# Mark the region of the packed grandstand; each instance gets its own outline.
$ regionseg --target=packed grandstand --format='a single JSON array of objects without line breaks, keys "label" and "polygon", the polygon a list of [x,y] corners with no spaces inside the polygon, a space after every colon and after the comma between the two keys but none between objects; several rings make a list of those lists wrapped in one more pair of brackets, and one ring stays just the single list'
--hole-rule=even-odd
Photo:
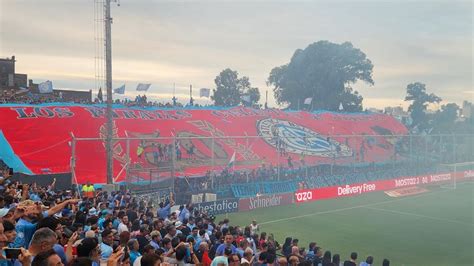
[{"label": "packed grandstand", "polygon": [[[443,136],[419,137],[410,135],[405,126],[393,118],[382,114],[362,113],[298,112],[244,108],[179,108],[168,110],[152,107],[129,107],[120,104],[114,107],[115,138],[114,147],[114,176],[121,189],[113,192],[105,188],[105,153],[103,141],[104,105],[87,105],[70,103],[26,104],[10,103],[0,106],[2,116],[0,142],[2,149],[0,216],[3,228],[0,232],[3,248],[21,248],[18,256],[3,254],[7,259],[0,262],[5,265],[41,265],[56,260],[67,265],[159,265],[199,264],[204,265],[355,265],[372,265],[373,256],[359,258],[357,252],[339,255],[337,250],[324,250],[316,242],[302,243],[290,236],[285,239],[274,239],[272,233],[260,231],[258,221],[248,221],[248,226],[240,226],[215,215],[338,197],[408,186],[414,182],[440,183],[472,177],[471,164],[455,173],[448,165],[459,161],[473,161],[461,137]],[[31,183],[25,183],[24,174],[36,177]],[[377,258],[378,264],[389,265],[389,259]],[[207,195],[216,195],[210,202],[206,200]]]}]

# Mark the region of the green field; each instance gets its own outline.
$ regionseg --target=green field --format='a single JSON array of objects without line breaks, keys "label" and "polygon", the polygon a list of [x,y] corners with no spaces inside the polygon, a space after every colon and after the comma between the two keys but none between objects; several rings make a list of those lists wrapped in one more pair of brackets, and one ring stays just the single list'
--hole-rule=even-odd
[{"label": "green field", "polygon": [[473,183],[458,184],[455,190],[436,187],[429,188],[429,192],[420,195],[398,198],[392,198],[381,192],[376,192],[354,197],[312,202],[303,204],[260,209],[249,212],[229,214],[231,224],[248,225],[253,218],[261,224],[261,232],[273,233],[280,244],[288,236],[299,239],[301,246],[307,247],[308,242],[314,241],[325,250],[330,250],[332,254],[339,253],[342,259],[346,259],[352,251],[358,252],[360,261],[369,255],[375,256],[375,265],[381,265],[383,258],[388,258],[393,265],[474,265],[474,225],[473,220],[474,208],[473,204],[474,188]]}]

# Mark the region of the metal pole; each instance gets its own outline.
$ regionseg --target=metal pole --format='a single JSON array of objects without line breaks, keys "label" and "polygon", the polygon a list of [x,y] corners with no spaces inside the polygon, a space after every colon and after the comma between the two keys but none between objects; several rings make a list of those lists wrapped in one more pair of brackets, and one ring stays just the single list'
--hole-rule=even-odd
[{"label": "metal pole", "polygon": [[76,141],[75,137],[71,131],[71,138],[72,136],[71,145],[71,158],[70,162],[71,174],[71,179],[72,177],[71,184],[77,183],[75,184],[78,185],[77,180],[75,172],[76,154]]},{"label": "metal pole", "polygon": [[455,164],[457,163],[456,160],[457,162],[456,157],[456,135],[453,134],[452,136],[453,138],[453,163]]},{"label": "metal pole", "polygon": [[413,161],[412,154],[412,136],[409,132],[410,136],[409,134],[409,155],[410,165],[413,170],[413,166],[412,159]]},{"label": "metal pole", "polygon": [[174,138],[172,145],[171,162],[171,169],[172,187],[172,191],[174,195],[175,193],[175,168],[176,150],[176,138]]},{"label": "metal pole", "polygon": [[112,21],[110,7],[110,0],[105,0],[105,22],[104,20],[105,28],[105,48],[106,70],[106,79],[107,101],[106,117],[107,121],[106,151],[107,155],[107,184],[113,184],[113,161],[112,138],[113,127],[112,106],[112,60],[111,25]]},{"label": "metal pole", "polygon": [[280,178],[280,138],[278,134],[277,139],[277,179],[279,182]]},{"label": "metal pole", "polygon": [[129,176],[129,168],[131,163],[130,150],[130,141],[128,138],[126,141],[126,153],[127,157],[126,172],[126,176],[125,180],[127,181],[128,184]]},{"label": "metal pole", "polygon": [[[214,190],[214,181],[215,163],[215,153],[214,149],[215,141],[213,137],[211,140],[211,170],[212,168],[211,175],[211,186]],[[212,134],[211,132],[211,136],[215,136]]]}]

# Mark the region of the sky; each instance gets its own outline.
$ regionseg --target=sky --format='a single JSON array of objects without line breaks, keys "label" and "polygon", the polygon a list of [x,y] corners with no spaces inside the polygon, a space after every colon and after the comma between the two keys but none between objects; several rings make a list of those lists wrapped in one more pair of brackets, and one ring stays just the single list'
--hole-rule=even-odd
[{"label": "sky", "polygon": [[[226,67],[250,78],[252,85],[260,88],[262,104],[265,100],[265,91],[269,96],[269,106],[276,107],[272,89],[265,84],[272,68],[288,63],[295,50],[306,48],[309,44],[322,40],[338,43],[348,41],[364,52],[374,65],[373,76],[375,86],[360,82],[353,85],[364,97],[364,108],[382,108],[386,106],[408,106],[404,100],[407,84],[418,81],[426,84],[428,90],[443,98],[443,103],[454,102],[461,104],[463,100],[473,101],[473,5],[471,1],[262,1],[245,1],[209,0],[205,1],[139,0],[120,0],[120,6],[112,3],[112,32],[113,82],[114,88],[126,83],[126,97],[134,97],[138,94],[135,90],[137,83],[153,83],[146,97],[159,101],[170,102],[175,85],[179,101],[184,102],[189,100],[189,84],[193,85],[195,98],[200,103],[211,103],[208,99],[198,97],[198,88],[214,88],[214,78]],[[95,89],[97,43],[95,39],[95,0],[0,0],[0,57],[17,56],[17,73],[25,73],[36,82],[52,80],[55,88]]]}]

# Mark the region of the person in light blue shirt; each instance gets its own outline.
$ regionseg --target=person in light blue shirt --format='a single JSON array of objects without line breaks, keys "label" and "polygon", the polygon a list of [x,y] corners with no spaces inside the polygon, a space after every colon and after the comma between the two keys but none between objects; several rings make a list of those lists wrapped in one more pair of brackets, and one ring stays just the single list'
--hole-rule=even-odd
[{"label": "person in light blue shirt", "polygon": [[127,245],[130,251],[129,253],[130,257],[130,261],[131,265],[133,265],[136,259],[141,256],[140,252],[138,251],[139,249],[139,244],[137,240],[136,239],[132,239],[128,241]]},{"label": "person in light blue shirt", "polygon": [[114,236],[113,232],[109,229],[105,229],[101,234],[102,238],[102,242],[100,245],[101,255],[101,259],[107,260],[112,254],[113,252],[113,247],[112,249],[113,244]]},{"label": "person in light blue shirt", "polygon": [[159,243],[161,239],[161,233],[158,231],[152,231],[150,234],[151,240],[149,244],[156,250],[160,249]]},{"label": "person in light blue shirt", "polygon": [[171,212],[171,207],[173,207],[175,203],[174,201],[173,194],[171,191],[169,201],[166,205],[164,202],[160,202],[159,206],[160,208],[158,209],[157,216],[160,218],[166,219],[170,214]]},{"label": "person in light blue shirt", "polygon": [[360,265],[361,266],[371,266],[373,263],[373,258],[372,256],[368,256],[365,262],[361,262]]},{"label": "person in light blue shirt", "polygon": [[[17,206],[17,210],[23,214],[18,221],[16,225],[16,229],[17,235],[14,242],[14,246],[17,248],[23,247],[28,248],[29,244],[34,233],[37,227],[36,222],[40,219],[41,215],[41,206],[30,200],[24,200]],[[71,204],[75,204],[79,201],[75,199],[70,199],[56,205],[52,207],[42,215],[46,217],[51,216],[61,211],[66,205]]]},{"label": "person in light blue shirt", "polygon": [[191,204],[187,204],[181,211],[178,218],[182,223],[185,220],[189,220],[189,219],[191,215],[191,214],[190,210],[192,205]]},{"label": "person in light blue shirt", "polygon": [[233,236],[231,234],[227,234],[225,237],[224,243],[221,244],[217,247],[216,252],[216,256],[223,256],[226,248],[230,248],[232,252],[232,254],[236,254],[237,250],[237,248],[232,244],[233,240]]}]

